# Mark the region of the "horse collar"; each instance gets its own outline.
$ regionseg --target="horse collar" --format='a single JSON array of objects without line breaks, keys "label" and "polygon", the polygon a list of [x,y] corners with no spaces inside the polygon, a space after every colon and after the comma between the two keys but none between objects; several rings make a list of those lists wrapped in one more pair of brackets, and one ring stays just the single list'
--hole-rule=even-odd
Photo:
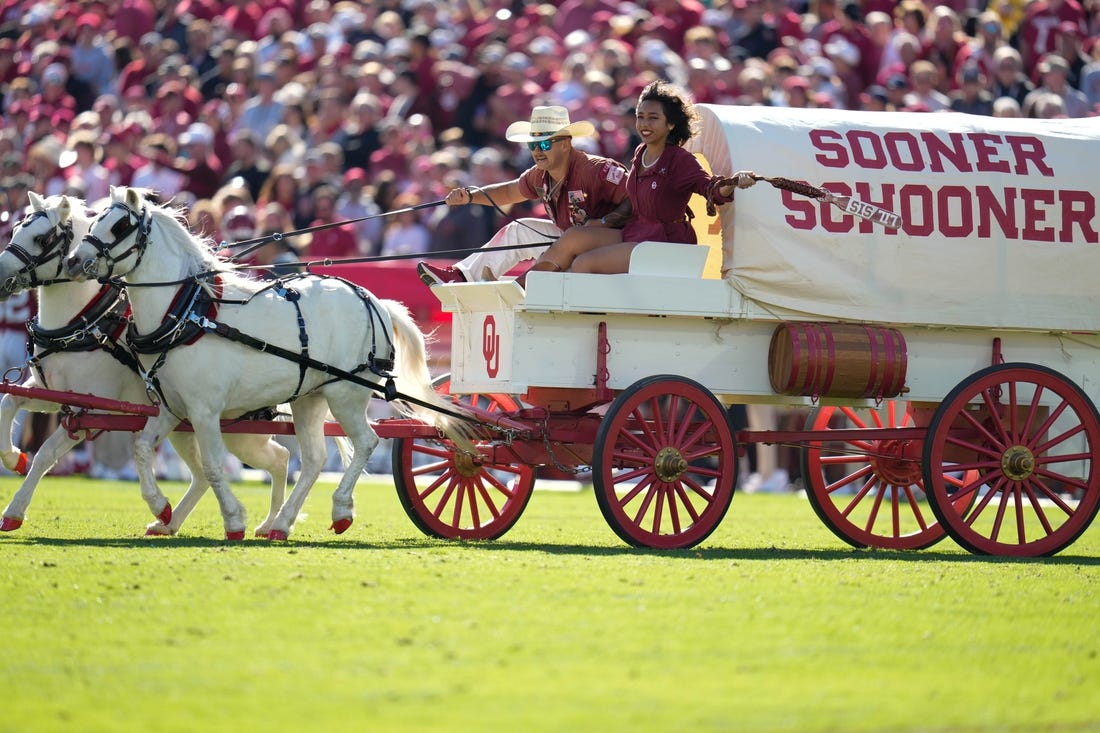
[{"label": "horse collar", "polygon": [[130,347],[138,353],[147,354],[163,352],[175,347],[192,344],[206,332],[191,316],[195,315],[212,320],[216,318],[222,291],[221,279],[215,276],[212,282],[213,295],[209,293],[203,285],[204,276],[195,276],[181,284],[160,325],[153,331],[147,334],[139,334],[133,322],[129,324],[127,338]]}]

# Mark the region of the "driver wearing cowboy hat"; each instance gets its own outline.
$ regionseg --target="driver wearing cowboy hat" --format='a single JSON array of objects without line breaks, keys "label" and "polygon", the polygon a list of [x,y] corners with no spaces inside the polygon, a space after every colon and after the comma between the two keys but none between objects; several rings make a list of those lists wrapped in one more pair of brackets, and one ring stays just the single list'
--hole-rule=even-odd
[{"label": "driver wearing cowboy hat", "polygon": [[445,269],[420,261],[417,268],[422,281],[429,286],[447,283],[496,280],[522,261],[535,259],[568,228],[574,226],[606,226],[602,219],[613,211],[627,196],[625,167],[616,161],[573,149],[573,137],[596,137],[596,128],[588,121],[571,122],[567,108],[559,106],[536,106],[529,121],[517,121],[507,128],[505,136],[509,141],[526,143],[534,163],[516,179],[480,187],[462,187],[451,190],[444,201],[450,206],[477,204],[501,207],[535,199],[543,201],[548,219],[524,218],[507,224],[493,236],[484,248],[531,244],[524,248],[501,250],[484,249]]}]

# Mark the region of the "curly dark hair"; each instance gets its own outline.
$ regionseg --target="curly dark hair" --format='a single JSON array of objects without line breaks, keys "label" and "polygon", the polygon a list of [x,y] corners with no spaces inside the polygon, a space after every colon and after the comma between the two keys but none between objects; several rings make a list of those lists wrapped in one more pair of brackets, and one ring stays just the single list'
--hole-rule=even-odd
[{"label": "curly dark hair", "polygon": [[667,81],[659,81],[650,82],[641,92],[638,99],[638,105],[645,101],[655,101],[661,104],[666,117],[673,126],[668,135],[667,142],[672,145],[681,146],[697,133],[696,124],[699,118],[689,94],[685,91]]}]

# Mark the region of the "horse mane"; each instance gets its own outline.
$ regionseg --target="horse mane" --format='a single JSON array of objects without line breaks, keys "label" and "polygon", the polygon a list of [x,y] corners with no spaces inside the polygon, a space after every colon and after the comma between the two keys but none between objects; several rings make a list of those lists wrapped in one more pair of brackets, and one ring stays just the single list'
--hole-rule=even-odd
[{"label": "horse mane", "polygon": [[151,192],[141,189],[132,189],[140,194],[142,204],[151,219],[151,238],[160,241],[184,259],[186,274],[191,275],[214,271],[220,273],[223,281],[253,291],[258,280],[239,269],[237,265],[216,256],[216,244],[212,237],[194,234],[187,223],[186,210],[182,207],[156,203],[147,195]]}]

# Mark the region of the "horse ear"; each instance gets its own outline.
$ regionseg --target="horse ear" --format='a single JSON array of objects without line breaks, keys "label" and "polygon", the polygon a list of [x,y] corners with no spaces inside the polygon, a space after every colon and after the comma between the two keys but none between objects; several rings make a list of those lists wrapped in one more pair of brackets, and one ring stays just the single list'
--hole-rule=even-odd
[{"label": "horse ear", "polygon": [[122,192],[121,188],[114,185],[109,185],[109,196],[112,201],[120,201],[120,195]]},{"label": "horse ear", "polygon": [[45,208],[45,202],[42,196],[33,191],[28,190],[28,197],[32,206],[35,211],[43,211]]},{"label": "horse ear", "polygon": [[140,207],[140,195],[136,189],[132,188],[126,188],[126,203],[130,208],[135,210]]},{"label": "horse ear", "polygon": [[63,196],[57,208],[59,219],[62,222],[66,221],[70,218],[72,209],[71,199],[67,196]]}]

